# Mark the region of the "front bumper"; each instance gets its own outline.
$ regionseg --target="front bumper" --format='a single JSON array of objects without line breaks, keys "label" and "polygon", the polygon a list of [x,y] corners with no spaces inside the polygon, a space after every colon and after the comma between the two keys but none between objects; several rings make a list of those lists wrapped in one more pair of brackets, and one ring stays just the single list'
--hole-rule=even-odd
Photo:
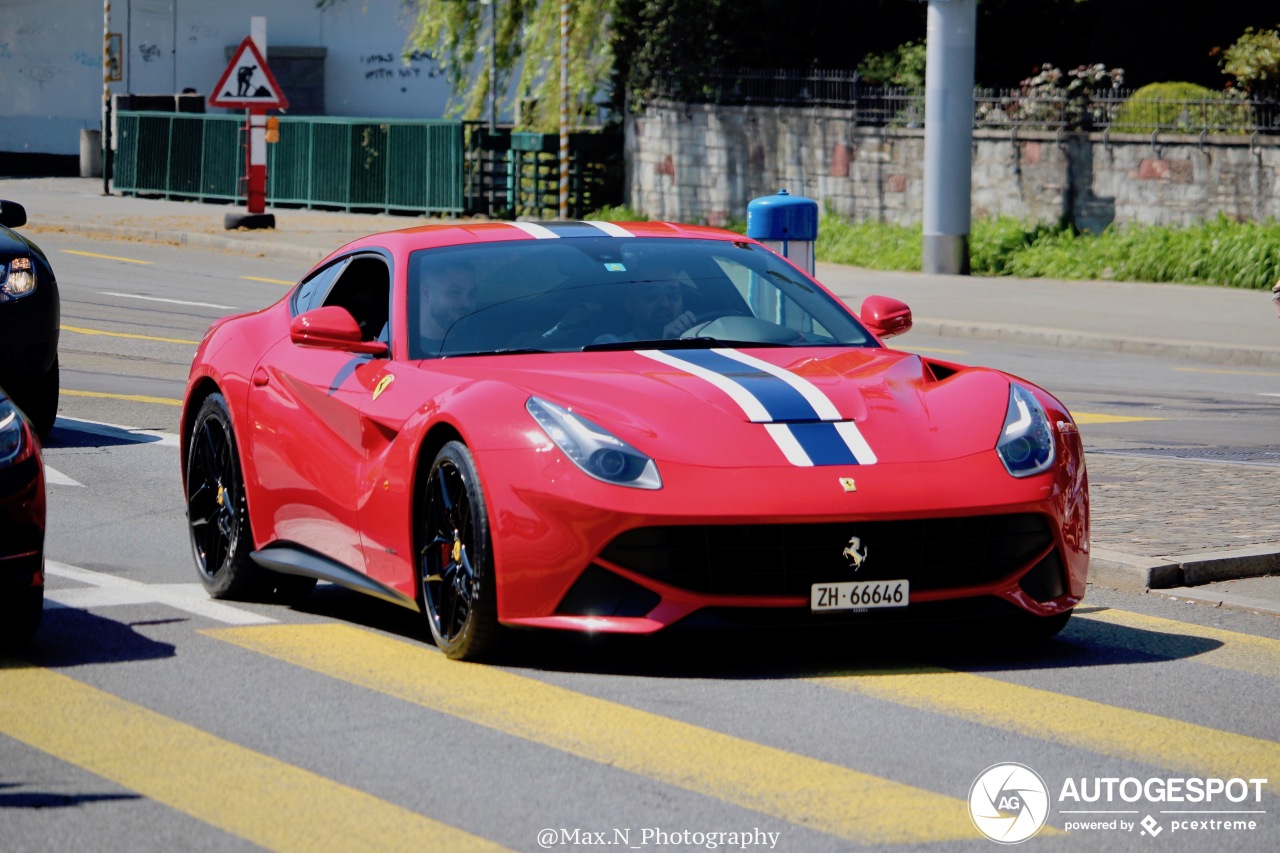
[{"label": "front bumper", "polygon": [[17,463],[0,467],[0,592],[43,585],[43,551],[45,531],[45,494],[42,464],[40,454],[36,453]]},{"label": "front bumper", "polygon": [[[554,454],[498,453],[481,459],[500,476],[486,478],[498,581],[499,620],[505,624],[584,631],[650,633],[680,622],[720,615],[759,616],[800,624],[831,624],[845,618],[864,622],[981,617],[1001,608],[1047,618],[1072,608],[1084,597],[1089,548],[1087,483],[1078,443],[1049,472],[1022,480],[1010,478],[992,452],[942,463],[851,466],[850,470],[754,468],[717,469],[661,464],[665,488],[653,493],[595,483]],[[909,606],[852,614],[809,613],[812,583],[910,578]],[[870,552],[867,562],[855,573],[841,552],[855,534]],[[845,491],[841,479],[854,479],[856,490]]]}]

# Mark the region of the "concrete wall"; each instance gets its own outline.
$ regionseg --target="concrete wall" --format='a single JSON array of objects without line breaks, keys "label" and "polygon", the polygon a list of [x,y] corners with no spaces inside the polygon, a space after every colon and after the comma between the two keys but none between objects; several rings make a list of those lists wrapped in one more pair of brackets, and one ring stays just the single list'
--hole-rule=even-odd
[{"label": "concrete wall", "polygon": [[[123,80],[110,86],[112,94],[174,94],[189,86],[208,95],[229,61],[228,51],[248,35],[251,15],[266,15],[268,47],[323,48],[323,112],[328,115],[405,118],[440,118],[450,95],[434,59],[419,55],[406,65],[401,59],[411,24],[400,0],[347,0],[318,9],[314,0],[112,0],[111,31],[121,33]],[[78,155],[80,129],[100,129],[103,98],[103,0],[0,0],[0,152],[65,155]]]},{"label": "concrete wall", "polygon": [[[783,189],[813,198],[848,218],[910,224],[922,221],[924,130],[856,127],[845,110],[656,103],[626,121],[627,204],[655,218],[715,224],[744,217],[749,200]],[[1054,222],[1065,215],[1081,226],[1097,230],[1109,223],[1192,224],[1223,214],[1238,219],[1280,218],[1275,182],[1280,159],[1280,140],[1239,136],[1194,137],[975,131],[971,205],[975,216],[1007,215],[1023,220]]]}]

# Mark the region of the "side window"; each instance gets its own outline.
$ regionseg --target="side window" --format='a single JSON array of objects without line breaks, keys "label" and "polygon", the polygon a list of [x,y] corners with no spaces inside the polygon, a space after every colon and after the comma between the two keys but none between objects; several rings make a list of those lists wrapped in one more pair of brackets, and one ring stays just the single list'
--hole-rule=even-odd
[{"label": "side window", "polygon": [[292,311],[293,317],[321,305],[334,280],[345,265],[346,260],[340,260],[318,271],[299,286],[293,296]]},{"label": "side window", "polygon": [[390,341],[387,333],[390,297],[390,271],[383,257],[375,255],[362,255],[354,258],[347,264],[322,301],[323,306],[337,305],[346,308],[356,320],[362,331],[362,339],[367,341],[378,340]]}]

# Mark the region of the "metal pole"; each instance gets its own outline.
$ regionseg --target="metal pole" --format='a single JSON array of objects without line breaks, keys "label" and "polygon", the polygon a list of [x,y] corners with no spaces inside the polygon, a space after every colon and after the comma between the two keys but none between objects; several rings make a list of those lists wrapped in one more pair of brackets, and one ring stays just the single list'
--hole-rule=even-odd
[{"label": "metal pole", "polygon": [[564,220],[568,219],[569,207],[569,20],[569,0],[561,0],[560,7],[560,83],[559,146],[559,219]]},{"label": "metal pole", "polygon": [[923,271],[930,273],[968,275],[971,194],[973,103],[977,0],[929,0],[927,19],[926,94],[923,229]]},{"label": "metal pole", "polygon": [[103,61],[103,86],[102,127],[100,138],[102,149],[103,195],[110,195],[110,176],[109,162],[110,132],[110,80],[111,76],[110,59],[110,15],[111,11],[110,0],[104,0]]},{"label": "metal pole", "polygon": [[496,94],[497,76],[496,49],[497,45],[496,30],[496,0],[482,0],[489,8],[489,76],[488,109],[488,132],[493,135],[496,125]]}]

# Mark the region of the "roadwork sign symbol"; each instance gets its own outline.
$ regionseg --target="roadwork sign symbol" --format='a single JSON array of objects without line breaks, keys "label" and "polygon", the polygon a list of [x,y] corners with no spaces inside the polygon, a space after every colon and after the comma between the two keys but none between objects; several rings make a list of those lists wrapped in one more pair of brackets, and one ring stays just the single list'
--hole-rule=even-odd
[{"label": "roadwork sign symbol", "polygon": [[262,110],[287,108],[288,102],[258,49],[250,37],[245,37],[218,82],[208,100],[210,106],[229,108],[257,109]]}]

